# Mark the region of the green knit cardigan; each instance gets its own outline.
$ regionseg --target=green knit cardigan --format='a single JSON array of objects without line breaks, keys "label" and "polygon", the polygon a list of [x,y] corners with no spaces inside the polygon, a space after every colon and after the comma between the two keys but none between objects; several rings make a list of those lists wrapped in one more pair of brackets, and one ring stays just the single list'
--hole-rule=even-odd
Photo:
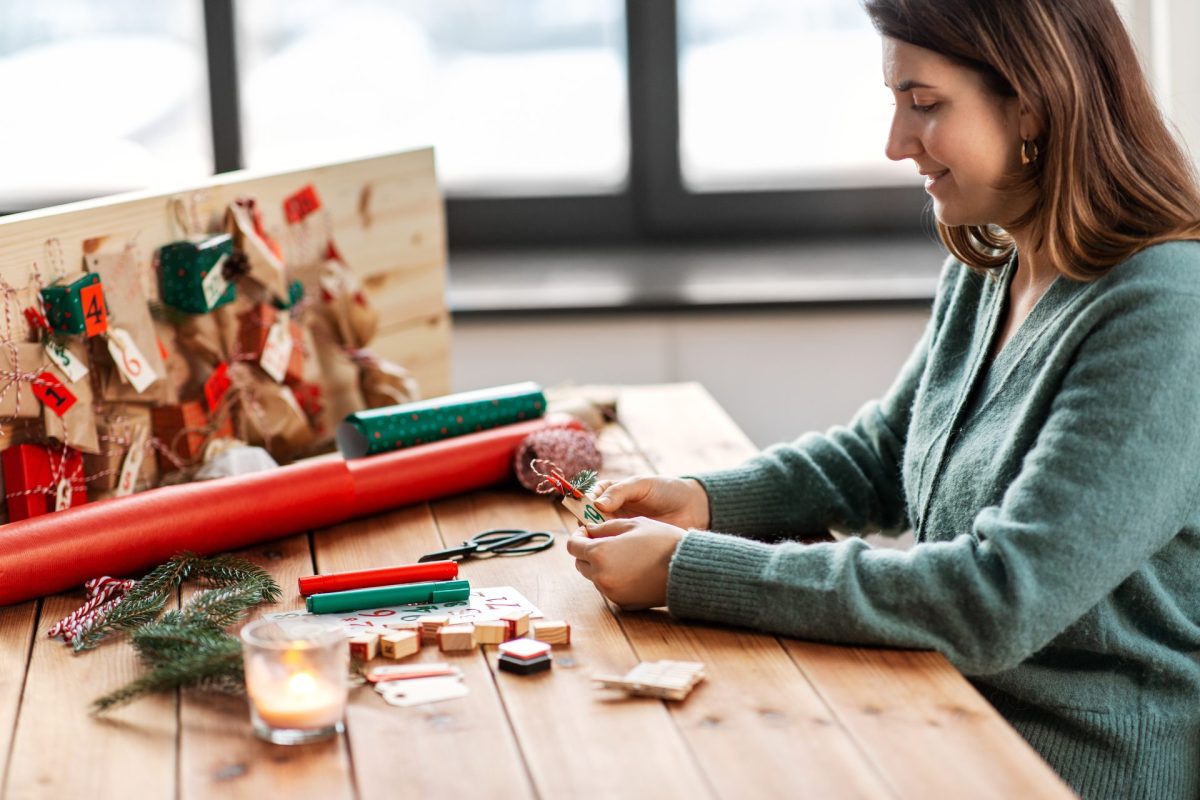
[{"label": "green knit cardigan", "polygon": [[[1176,242],[1145,249],[1093,283],[1058,277],[996,358],[988,357],[1002,320],[1015,261],[996,277],[978,275],[952,259],[946,264],[928,328],[889,392],[861,409],[850,424],[769,448],[738,468],[697,475],[710,499],[714,533],[689,530],[671,561],[667,603],[675,616],[741,625],[815,640],[940,650],[1084,798],[1200,798],[1200,243]],[[831,529],[855,533],[900,531],[912,528],[918,544],[906,551],[873,548],[859,538],[810,546],[784,540]]]}]

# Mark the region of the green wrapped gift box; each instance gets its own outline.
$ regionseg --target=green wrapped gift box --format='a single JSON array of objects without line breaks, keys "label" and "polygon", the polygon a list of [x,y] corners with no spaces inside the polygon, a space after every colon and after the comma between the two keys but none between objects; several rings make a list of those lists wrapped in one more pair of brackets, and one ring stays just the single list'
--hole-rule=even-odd
[{"label": "green wrapped gift box", "polygon": [[226,261],[233,253],[232,238],[227,234],[220,234],[193,241],[179,241],[163,246],[159,255],[161,292],[163,301],[174,308],[190,313],[200,314],[209,312],[234,300],[236,295],[235,285],[225,278],[223,270]]},{"label": "green wrapped gift box", "polygon": [[61,334],[86,334],[90,337],[107,331],[107,304],[104,299],[100,276],[95,273],[84,273],[72,279],[63,278],[41,290],[46,319],[55,332]]},{"label": "green wrapped gift box", "polygon": [[541,386],[532,382],[525,382],[358,412],[350,415],[339,425],[336,435],[338,446],[345,458],[355,458],[427,443],[540,417],[545,414],[546,402]]}]

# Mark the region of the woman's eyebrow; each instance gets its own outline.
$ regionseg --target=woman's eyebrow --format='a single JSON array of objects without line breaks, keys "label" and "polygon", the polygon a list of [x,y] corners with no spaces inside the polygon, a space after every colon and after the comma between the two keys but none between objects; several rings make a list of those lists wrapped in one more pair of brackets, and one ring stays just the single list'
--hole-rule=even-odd
[{"label": "woman's eyebrow", "polygon": [[[894,90],[898,92],[906,92],[915,88],[932,89],[936,88],[934,86],[909,79],[910,80],[905,80],[896,85]],[[885,86],[888,86],[887,82],[885,80]]]}]

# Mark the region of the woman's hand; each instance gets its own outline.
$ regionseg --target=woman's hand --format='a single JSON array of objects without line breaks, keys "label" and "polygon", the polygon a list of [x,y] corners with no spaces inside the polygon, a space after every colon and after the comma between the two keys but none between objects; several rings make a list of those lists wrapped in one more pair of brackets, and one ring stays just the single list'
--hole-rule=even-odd
[{"label": "woman's hand", "polygon": [[706,529],[710,523],[708,496],[702,485],[696,480],[654,476],[637,476],[615,482],[603,481],[598,483],[594,492],[596,508],[610,518],[648,517],[685,529]]},{"label": "woman's hand", "polygon": [[667,583],[670,561],[686,531],[679,527],[644,517],[630,519],[614,519],[586,528],[586,536],[582,529],[571,536],[567,543],[568,552],[575,557],[577,570],[594,583],[603,595],[624,609],[644,609],[666,605]]}]

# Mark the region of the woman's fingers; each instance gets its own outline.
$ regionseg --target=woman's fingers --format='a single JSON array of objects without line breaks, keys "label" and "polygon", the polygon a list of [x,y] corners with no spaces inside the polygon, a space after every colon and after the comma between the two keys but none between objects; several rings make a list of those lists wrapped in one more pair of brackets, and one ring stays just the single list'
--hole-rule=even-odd
[{"label": "woman's fingers", "polygon": [[595,544],[587,536],[577,531],[568,538],[566,545],[568,553],[579,560],[589,561],[591,548]]},{"label": "woman's fingers", "polygon": [[651,490],[651,481],[640,477],[635,477],[616,482],[607,487],[602,491],[597,491],[596,507],[603,512],[611,513],[617,511],[627,504],[639,502],[645,499]]},{"label": "woman's fingers", "polygon": [[587,535],[592,540],[615,536],[625,533],[634,528],[639,518],[617,518],[596,524],[583,526]]}]

